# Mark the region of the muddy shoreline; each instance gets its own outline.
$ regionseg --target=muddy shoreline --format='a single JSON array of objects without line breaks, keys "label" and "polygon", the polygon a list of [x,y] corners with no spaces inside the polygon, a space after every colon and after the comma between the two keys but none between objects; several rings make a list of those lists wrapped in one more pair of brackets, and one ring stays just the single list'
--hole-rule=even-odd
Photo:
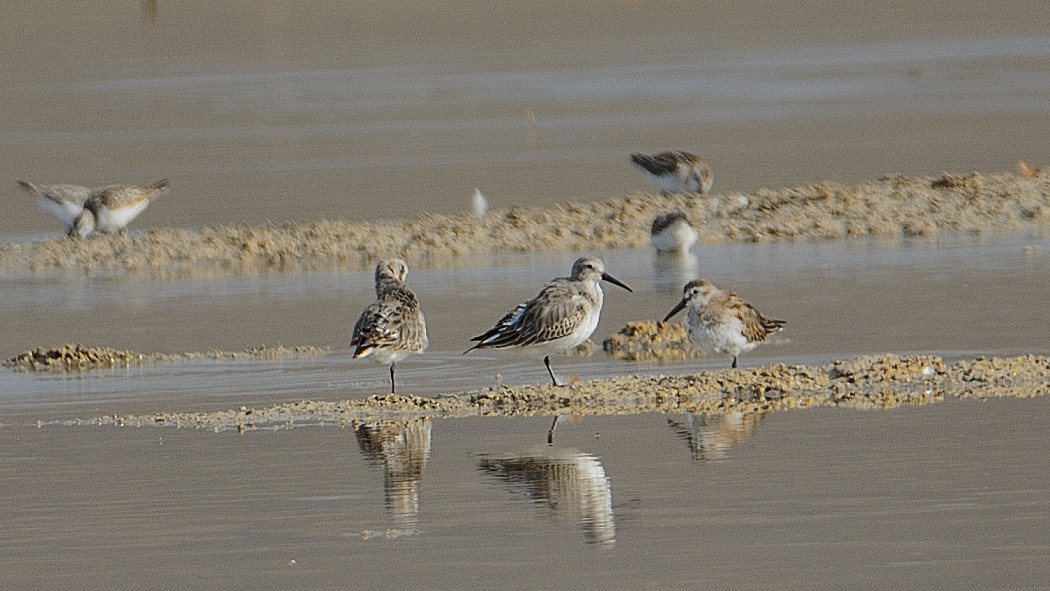
[{"label": "muddy shoreline", "polygon": [[563,204],[545,208],[514,208],[492,211],[482,216],[427,214],[413,220],[374,222],[327,220],[259,226],[221,225],[198,229],[167,228],[80,240],[60,239],[0,245],[0,274],[66,275],[145,278],[152,279],[301,271],[366,270],[380,257],[399,255],[415,267],[448,268],[465,256],[506,252],[585,251],[648,247],[651,221],[658,214],[672,210],[684,211],[699,234],[700,244],[783,241],[811,241],[868,238],[932,237],[946,234],[1021,231],[1043,234],[1050,229],[1050,172],[1024,168],[1021,173],[944,174],[933,177],[891,176],[850,186],[828,181],[792,188],[764,189],[751,193],[723,193],[700,197],[683,195],[667,196],[639,192],[602,202]]},{"label": "muddy shoreline", "polygon": [[430,397],[395,395],[374,395],[368,398],[333,401],[303,401],[260,408],[242,407],[219,412],[157,413],[141,415],[109,415],[92,419],[52,422],[48,425],[162,426],[219,431],[293,427],[297,425],[348,425],[356,421],[395,420],[413,417],[454,418],[479,416],[584,415],[632,414],[655,412],[706,414],[732,412],[748,414],[821,407],[881,409],[938,402],[951,398],[1037,397],[1050,393],[1050,358],[1031,355],[1006,358],[978,357],[947,364],[937,356],[876,355],[854,358],[820,366],[774,364],[747,370],[723,370],[681,375],[625,376],[574,383],[566,387],[543,385],[503,386]]}]

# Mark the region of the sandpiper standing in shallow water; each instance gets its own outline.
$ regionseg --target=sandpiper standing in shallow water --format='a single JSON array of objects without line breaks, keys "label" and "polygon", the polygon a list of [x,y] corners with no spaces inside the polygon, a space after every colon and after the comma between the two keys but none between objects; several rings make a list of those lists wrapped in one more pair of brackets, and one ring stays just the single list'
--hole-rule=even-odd
[{"label": "sandpiper standing in shallow water", "polygon": [[605,280],[633,293],[632,289],[607,273],[603,261],[596,257],[581,257],[573,263],[570,278],[557,278],[546,284],[536,296],[513,309],[500,319],[492,329],[470,340],[479,342],[464,353],[481,348],[526,348],[544,356],[544,363],[555,386],[561,386],[550,367],[549,354],[573,349],[588,339],[598,325],[604,295],[598,281]]},{"label": "sandpiper standing in shallow water", "polygon": [[390,376],[391,394],[395,393],[395,364],[412,353],[422,353],[429,345],[424,318],[415,295],[404,283],[408,270],[405,262],[397,257],[380,261],[375,270],[375,286],[377,300],[363,311],[355,325],[350,345],[355,349],[353,358],[370,357],[379,364],[390,364]]},{"label": "sandpiper standing in shallow water", "polygon": [[696,243],[698,236],[696,230],[692,228],[685,214],[677,211],[660,215],[655,218],[651,227],[651,242],[658,253],[686,253],[690,247]]},{"label": "sandpiper standing in shallow water", "polygon": [[93,190],[67,232],[70,237],[85,238],[97,232],[106,233],[115,233],[123,231],[127,225],[145,209],[151,200],[167,192],[170,186],[166,178],[150,185],[112,185]]},{"label": "sandpiper standing in shallow water", "polygon": [[737,368],[737,358],[740,353],[752,350],[769,335],[781,330],[786,321],[767,319],[748,302],[733,292],[721,290],[705,279],[695,279],[685,285],[682,299],[662,320],[666,322],[684,308],[688,308],[686,320],[690,337],[702,349],[733,356],[732,368]]},{"label": "sandpiper standing in shallow water", "polygon": [[76,218],[84,208],[84,204],[92,192],[92,188],[70,184],[38,185],[22,180],[16,182],[27,192],[36,197],[39,207],[60,220],[68,231],[73,225]]},{"label": "sandpiper standing in shallow water", "polygon": [[711,169],[701,158],[693,153],[677,150],[650,155],[636,153],[630,155],[631,161],[638,166],[642,168],[648,178],[661,189],[664,194],[687,193],[705,194],[709,192],[713,181]]}]

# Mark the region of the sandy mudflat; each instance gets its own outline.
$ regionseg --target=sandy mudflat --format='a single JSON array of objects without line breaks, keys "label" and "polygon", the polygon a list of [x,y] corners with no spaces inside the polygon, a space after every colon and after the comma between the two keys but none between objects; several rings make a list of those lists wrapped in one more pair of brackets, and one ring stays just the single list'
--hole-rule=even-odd
[{"label": "sandy mudflat", "polygon": [[703,197],[638,193],[602,202],[567,203],[548,208],[511,208],[476,217],[469,215],[424,215],[414,220],[371,223],[333,220],[261,226],[213,226],[197,230],[166,228],[125,235],[105,235],[86,240],[53,239],[35,243],[17,243],[0,246],[0,272],[165,278],[287,271],[366,269],[382,256],[400,255],[417,267],[453,267],[458,256],[500,252],[580,251],[646,247],[651,220],[659,213],[676,209],[686,212],[704,244],[777,241],[808,241],[869,237],[887,238],[1001,231],[1045,232],[1050,226],[1050,172],[1033,171],[1027,175],[1008,173],[945,174],[934,177],[889,177],[850,186],[827,181],[794,188],[762,189],[750,194],[726,193]]},{"label": "sandy mudflat", "polygon": [[217,350],[187,352],[178,354],[146,353],[95,346],[87,346],[79,344],[69,344],[61,346],[33,349],[5,360],[2,365],[21,371],[71,372],[107,368],[140,366],[150,363],[188,361],[204,359],[279,359],[287,357],[324,356],[324,349],[312,346],[260,346],[238,352]]},{"label": "sandy mudflat", "polygon": [[[975,174],[912,178],[894,176],[852,186],[826,182],[796,188],[697,197],[638,194],[605,202],[491,212],[483,217],[427,215],[412,221],[377,223],[330,221],[261,227],[223,226],[193,230],[166,229],[78,241],[59,239],[30,244],[10,244],[0,248],[0,267],[8,272],[79,273],[153,278],[305,270],[364,269],[380,256],[399,254],[418,266],[454,266],[457,256],[497,252],[645,248],[652,216],[672,208],[687,212],[705,244],[783,240],[804,241],[876,237],[930,236],[998,231],[1028,231],[1040,235],[1050,228],[1050,175],[1036,171],[1031,174]],[[833,405],[880,407],[935,401],[947,396],[1028,396],[1045,393],[1050,383],[1050,362],[1041,357],[970,359],[948,367],[938,357],[888,355],[853,359],[821,367],[776,365],[748,371],[718,371],[670,377],[616,377],[559,388],[537,385],[454,393],[431,398],[380,397],[336,402],[306,402],[209,414],[165,414],[102,418],[95,421],[137,425],[150,424],[239,429],[298,421],[344,423],[362,418],[539,414],[598,414],[661,411],[672,412],[768,411],[778,409]],[[250,358],[324,354],[322,347],[263,348],[237,353],[162,355],[93,347],[69,346],[29,351],[7,362],[21,369],[77,370],[216,356]],[[696,356],[681,325],[638,320],[603,342],[605,352],[622,359],[672,359]]]},{"label": "sandy mudflat", "polygon": [[859,357],[822,366],[789,366],[778,364],[747,370],[724,370],[677,376],[629,376],[575,383],[570,386],[530,385],[494,388],[450,394],[432,398],[388,395],[342,401],[306,401],[209,413],[158,413],[145,415],[109,416],[63,424],[115,424],[129,426],[153,425],[243,431],[248,429],[298,424],[347,424],[355,420],[377,420],[424,416],[446,418],[453,417],[579,414],[630,414],[648,412],[701,413],[735,412],[754,413],[828,406],[875,409],[936,402],[948,397],[1033,397],[1050,393],[1050,358],[1030,355],[1010,358],[973,358],[946,365],[940,357],[884,355]]},{"label": "sandy mudflat", "polygon": [[[758,3],[746,11],[686,2],[520,3],[262,2],[144,2],[8,3],[4,12],[0,193],[9,205],[0,221],[5,359],[41,345],[89,344],[36,351],[27,361],[70,373],[28,373],[3,367],[0,406],[0,589],[119,590],[138,580],[160,589],[299,588],[697,588],[907,588],[966,590],[1043,588],[1050,577],[1050,440],[1046,326],[1050,189],[1047,174],[1008,174],[1017,158],[1050,165],[1044,124],[1050,104],[1050,23],[1040,2],[861,3]],[[677,327],[638,322],[590,359],[558,359],[555,366],[572,386],[553,389],[540,360],[462,353],[471,338],[581,253],[608,250],[612,273],[636,288],[634,295],[608,292],[596,342],[632,320],[663,317],[693,274],[709,276],[789,325],[782,337],[748,355],[744,370],[730,371],[725,357],[686,362]],[[388,368],[351,358],[346,343],[356,315],[372,300],[370,272],[378,256],[406,257],[433,333],[431,351],[398,368],[400,397],[388,396]],[[174,188],[130,224],[128,234],[73,242],[13,181],[93,185],[164,179]],[[658,196],[626,155],[678,148],[695,151],[712,164],[716,194],[699,199]],[[672,208],[685,210],[701,235],[693,266],[663,266],[647,244],[651,219]],[[475,186],[491,199],[492,212],[478,219],[465,213]],[[562,423],[554,446],[542,445],[553,414],[600,414]],[[323,345],[324,357],[269,347],[274,343]],[[1018,396],[984,404],[954,397]],[[241,351],[266,342],[271,359]],[[287,428],[321,422],[341,428]]]},{"label": "sandy mudflat", "polygon": [[614,357],[632,361],[684,359],[694,358],[703,356],[704,352],[695,346],[689,337],[686,325],[681,322],[663,322],[652,320],[638,320],[629,322],[616,333],[609,336],[603,340],[603,351]]}]

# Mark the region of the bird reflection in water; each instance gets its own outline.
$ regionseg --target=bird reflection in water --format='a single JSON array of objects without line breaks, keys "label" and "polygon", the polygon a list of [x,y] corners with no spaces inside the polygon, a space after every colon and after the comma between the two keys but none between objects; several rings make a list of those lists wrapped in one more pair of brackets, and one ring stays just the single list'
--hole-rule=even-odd
[{"label": "bird reflection in water", "polygon": [[353,426],[360,450],[370,464],[384,468],[384,491],[388,513],[403,526],[416,525],[419,508],[419,483],[431,450],[431,423],[427,417],[407,420],[355,421]]},{"label": "bird reflection in water", "polygon": [[688,444],[693,460],[719,460],[724,458],[729,449],[752,436],[755,430],[766,414],[762,412],[747,413],[736,411],[705,414],[689,414],[684,422],[678,422],[668,418],[668,425]]},{"label": "bird reflection in water", "polygon": [[488,456],[480,458],[478,469],[495,477],[516,492],[538,505],[546,505],[557,516],[583,527],[587,543],[611,546],[615,541],[615,524],[612,507],[611,484],[599,459],[575,449],[544,445],[529,448],[515,454],[500,457]]},{"label": "bird reflection in water", "polygon": [[658,252],[653,255],[653,283],[659,293],[671,293],[679,295],[681,291],[681,285],[699,276],[699,260],[697,255],[687,252]]}]

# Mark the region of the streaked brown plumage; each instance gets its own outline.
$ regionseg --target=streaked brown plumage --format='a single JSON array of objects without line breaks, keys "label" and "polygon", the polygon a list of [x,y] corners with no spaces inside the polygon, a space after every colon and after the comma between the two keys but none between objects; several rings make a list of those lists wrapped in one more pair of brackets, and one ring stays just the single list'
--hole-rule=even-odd
[{"label": "streaked brown plumage", "polygon": [[695,279],[685,285],[682,299],[664,318],[665,322],[684,308],[688,308],[686,320],[690,337],[703,349],[733,356],[732,368],[736,368],[739,354],[753,349],[771,334],[781,331],[786,321],[769,319],[763,315],[748,302],[733,292],[722,290],[705,279]]},{"label": "streaked brown plumage", "polygon": [[415,295],[404,283],[408,270],[406,263],[397,257],[379,262],[375,271],[375,286],[377,300],[363,311],[355,324],[350,344],[354,349],[354,358],[372,357],[377,363],[390,364],[391,393],[395,392],[394,369],[397,362],[412,353],[422,353],[429,345],[424,318]]}]

